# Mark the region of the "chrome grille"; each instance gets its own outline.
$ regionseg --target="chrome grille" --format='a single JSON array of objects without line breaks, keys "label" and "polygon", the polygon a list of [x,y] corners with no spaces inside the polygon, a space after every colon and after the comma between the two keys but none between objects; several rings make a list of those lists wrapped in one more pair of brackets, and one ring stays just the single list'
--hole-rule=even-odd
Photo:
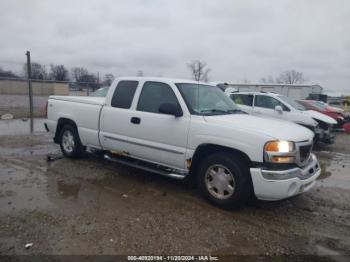
[{"label": "chrome grille", "polygon": [[299,146],[299,155],[300,153],[299,158],[300,162],[303,163],[309,159],[312,148],[312,144],[308,144],[310,145],[305,145]]}]

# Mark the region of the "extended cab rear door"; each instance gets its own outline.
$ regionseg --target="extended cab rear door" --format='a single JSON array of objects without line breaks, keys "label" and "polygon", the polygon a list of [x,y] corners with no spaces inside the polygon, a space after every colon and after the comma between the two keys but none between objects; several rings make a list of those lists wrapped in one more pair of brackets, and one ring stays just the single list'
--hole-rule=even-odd
[{"label": "extended cab rear door", "polygon": [[100,142],[104,149],[118,152],[119,153],[128,153],[129,147],[128,141],[130,132],[130,120],[132,111],[131,107],[139,83],[138,81],[120,80],[114,90],[111,88],[110,92],[113,92],[112,97],[106,98],[106,105],[102,109],[100,120]]},{"label": "extended cab rear door", "polygon": [[[175,85],[168,83],[150,81],[138,82],[138,87],[135,93],[132,104],[129,109],[116,108],[112,106],[107,106],[103,113],[103,119],[101,123],[101,132],[103,136],[109,136],[103,142],[103,146],[109,150],[122,151],[132,157],[175,168],[185,170],[185,156],[187,144],[187,140],[190,118],[187,108],[183,108],[184,104],[180,94]],[[181,117],[159,113],[159,106],[163,103],[176,103],[180,105],[184,113]],[[118,96],[118,88],[120,84],[116,87],[115,96]]]}]

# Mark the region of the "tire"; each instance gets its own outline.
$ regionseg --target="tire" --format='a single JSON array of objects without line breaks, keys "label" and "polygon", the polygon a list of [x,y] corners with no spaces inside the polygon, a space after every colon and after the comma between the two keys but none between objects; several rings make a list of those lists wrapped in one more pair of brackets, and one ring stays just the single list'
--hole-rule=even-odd
[{"label": "tire", "polygon": [[77,129],[74,126],[70,125],[64,125],[61,130],[59,138],[60,147],[62,152],[64,156],[71,158],[77,158],[81,156],[84,153],[85,149],[83,145],[81,143]]},{"label": "tire", "polygon": [[237,208],[245,204],[251,197],[253,190],[248,166],[244,160],[230,153],[214,153],[203,159],[200,164],[197,175],[197,184],[202,195],[211,203],[223,209],[232,209]]}]

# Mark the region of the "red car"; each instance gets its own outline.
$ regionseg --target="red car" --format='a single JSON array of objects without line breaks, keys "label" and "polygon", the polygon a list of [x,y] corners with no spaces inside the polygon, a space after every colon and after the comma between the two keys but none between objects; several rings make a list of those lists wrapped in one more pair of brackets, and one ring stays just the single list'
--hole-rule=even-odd
[{"label": "red car", "polygon": [[331,117],[337,121],[337,127],[341,128],[345,122],[345,115],[341,112],[338,110],[336,110],[318,101],[312,100],[299,100],[298,103],[299,103],[305,107],[306,109],[311,110],[317,111],[324,114],[329,116],[330,117]]}]

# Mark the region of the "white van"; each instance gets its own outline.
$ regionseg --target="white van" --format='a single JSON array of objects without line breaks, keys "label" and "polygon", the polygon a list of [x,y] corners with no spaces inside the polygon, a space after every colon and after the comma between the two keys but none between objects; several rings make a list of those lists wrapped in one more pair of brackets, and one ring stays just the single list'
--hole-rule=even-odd
[{"label": "white van", "polygon": [[333,143],[335,135],[332,132],[332,127],[336,124],[335,120],[321,113],[312,110],[308,110],[293,99],[279,94],[266,92],[234,92],[226,91],[226,93],[241,109],[249,114],[260,116],[277,118],[297,123],[310,129],[315,133],[315,140],[327,143]]}]

